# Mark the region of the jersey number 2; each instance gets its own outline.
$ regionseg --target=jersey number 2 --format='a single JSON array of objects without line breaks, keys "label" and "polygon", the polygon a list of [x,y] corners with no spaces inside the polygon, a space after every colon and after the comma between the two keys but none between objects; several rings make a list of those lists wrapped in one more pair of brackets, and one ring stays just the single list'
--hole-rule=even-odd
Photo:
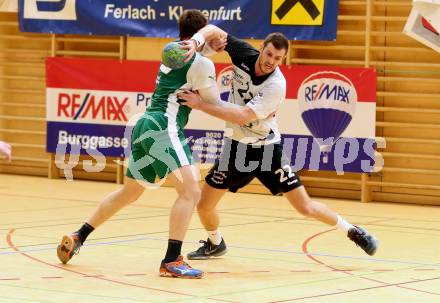
[{"label": "jersey number 2", "polygon": [[[279,168],[279,169],[275,171],[275,174],[279,174],[280,176],[280,183],[282,183],[286,181],[290,178],[294,177],[295,174],[293,173],[291,168],[290,165],[284,165],[283,168]],[[289,185],[296,182],[296,179],[286,183]],[[286,174],[287,172],[287,176]]]}]

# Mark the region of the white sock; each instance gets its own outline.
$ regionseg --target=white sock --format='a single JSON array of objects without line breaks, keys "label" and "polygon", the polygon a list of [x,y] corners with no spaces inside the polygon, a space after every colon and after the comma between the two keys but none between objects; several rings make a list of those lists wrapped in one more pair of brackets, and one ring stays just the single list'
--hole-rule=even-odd
[{"label": "white sock", "polygon": [[217,228],[216,230],[212,231],[207,231],[208,235],[209,238],[211,242],[215,245],[219,245],[221,243],[222,239],[222,237],[219,229]]},{"label": "white sock", "polygon": [[345,232],[346,233],[347,233],[349,229],[354,228],[354,226],[348,222],[343,218],[339,215],[337,215],[337,222],[336,227]]}]

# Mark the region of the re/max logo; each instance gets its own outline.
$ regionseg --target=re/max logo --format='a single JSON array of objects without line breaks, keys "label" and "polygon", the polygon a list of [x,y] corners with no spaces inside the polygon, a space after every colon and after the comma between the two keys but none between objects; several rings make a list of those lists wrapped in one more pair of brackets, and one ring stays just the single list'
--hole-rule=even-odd
[{"label": "re/max logo", "polygon": [[334,85],[321,83],[321,84],[318,88],[318,85],[314,84],[305,88],[305,101],[313,101],[321,99],[331,100],[345,102],[350,104],[349,92],[350,94],[350,89],[339,85]]},{"label": "re/max logo", "polygon": [[127,122],[128,120],[123,108],[128,103],[128,97],[125,97],[121,100],[116,96],[103,95],[97,96],[87,93],[82,99],[82,95],[77,93],[70,94],[66,93],[59,93],[57,103],[57,116],[71,118],[74,120],[91,118],[94,119],[99,119],[113,121],[122,121]]}]

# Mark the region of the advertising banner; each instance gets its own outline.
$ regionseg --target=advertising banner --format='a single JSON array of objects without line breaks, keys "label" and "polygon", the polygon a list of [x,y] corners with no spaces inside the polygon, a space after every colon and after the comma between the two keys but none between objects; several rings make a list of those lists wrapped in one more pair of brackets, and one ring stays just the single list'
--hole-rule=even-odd
[{"label": "advertising banner", "polygon": [[46,62],[46,70],[47,140],[47,151],[55,153],[59,149],[72,148],[75,152],[83,154],[92,154],[98,151],[104,155],[119,157],[124,156],[124,148],[129,147],[129,136],[123,137],[127,125],[134,125],[137,116],[144,113],[150,101],[154,88],[159,62],[107,60],[89,59],[48,58]]},{"label": "advertising banner", "polygon": [[[376,74],[373,68],[348,68],[305,66],[281,67],[287,81],[287,98],[276,114],[282,135],[284,152],[291,158],[291,163],[295,170],[322,170],[360,172],[372,172],[374,168],[376,92]],[[67,151],[92,155],[98,153],[106,156],[127,157],[126,150],[130,143],[131,127],[148,106],[155,86],[155,80],[160,63],[148,61],[129,61],[84,59],[50,58],[47,62],[47,147],[48,152]],[[195,110],[191,114],[185,133],[196,160],[202,163],[213,163],[222,149],[225,122]],[[231,65],[217,64],[217,78],[222,100],[227,100],[233,73]]]},{"label": "advertising banner", "polygon": [[104,35],[157,37],[166,38],[179,36],[177,22],[184,9],[199,9],[208,18],[210,23],[217,25],[229,33],[240,38],[247,38],[264,39],[270,32],[282,32],[291,40],[336,40],[338,0],[232,0],[228,1],[222,0],[199,1],[193,0],[172,1],[168,0],[102,0],[90,1],[68,0],[19,0],[19,18],[21,31],[64,34]]},{"label": "advertising banner", "polygon": [[[375,131],[376,109],[376,71],[371,68],[349,68],[306,66],[294,66],[290,68],[280,67],[287,81],[287,99],[280,107],[276,115],[282,136],[284,152],[291,158],[291,163],[295,170],[325,170],[341,172],[373,172],[375,162]],[[195,143],[194,149],[202,161],[212,162],[219,156],[214,153],[217,145],[221,145],[224,131],[219,131],[225,124],[218,120],[198,111],[194,111],[188,125],[187,135],[192,136]],[[233,75],[232,66],[223,64],[217,66],[218,73],[217,78],[222,100],[227,100],[229,92],[229,86]],[[195,142],[194,138],[207,137],[207,141]]]}]

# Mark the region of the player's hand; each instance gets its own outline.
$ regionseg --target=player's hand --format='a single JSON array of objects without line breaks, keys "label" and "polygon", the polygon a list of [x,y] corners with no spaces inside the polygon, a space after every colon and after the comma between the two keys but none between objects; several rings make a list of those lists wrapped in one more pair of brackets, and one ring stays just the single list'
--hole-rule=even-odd
[{"label": "player's hand", "polygon": [[219,52],[224,50],[227,44],[227,36],[224,36],[213,40],[210,42],[210,46],[215,52]]},{"label": "player's hand", "polygon": [[8,144],[2,141],[0,141],[0,155],[1,155],[5,156],[7,161],[10,162],[11,160],[11,145]]},{"label": "player's hand", "polygon": [[184,55],[185,59],[182,61],[187,62],[188,62],[196,52],[197,50],[197,43],[195,40],[191,39],[189,40],[185,40],[180,42],[181,47],[182,49],[186,49],[187,51]]},{"label": "player's hand", "polygon": [[180,103],[180,104],[185,105],[193,109],[200,109],[201,106],[203,101],[202,100],[199,94],[188,90],[182,90],[184,91],[177,94],[178,98],[183,100],[185,101]]},{"label": "player's hand", "polygon": [[277,110],[269,114],[266,118],[267,119],[276,117]]}]

